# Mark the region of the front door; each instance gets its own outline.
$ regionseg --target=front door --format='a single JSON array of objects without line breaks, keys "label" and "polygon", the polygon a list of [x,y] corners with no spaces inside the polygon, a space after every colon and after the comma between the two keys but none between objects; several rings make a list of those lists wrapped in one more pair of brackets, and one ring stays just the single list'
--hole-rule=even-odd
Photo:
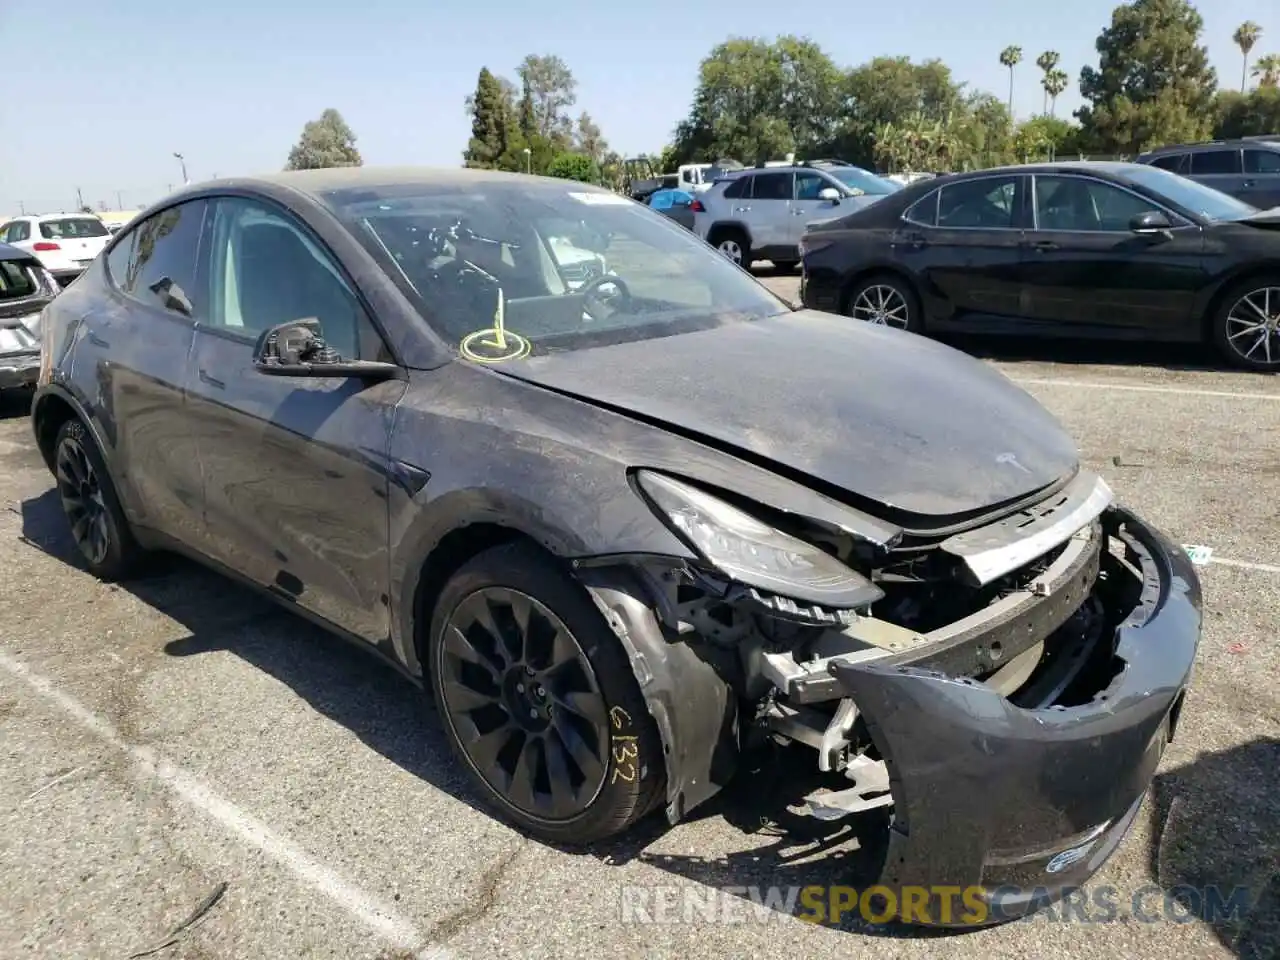
[{"label": "front door", "polygon": [[818,196],[822,190],[827,188],[838,189],[826,178],[814,171],[797,172],[795,176],[794,197],[792,201],[789,234],[789,242],[798,246],[807,226],[810,221],[837,216],[840,212],[837,202],[822,199]]},{"label": "front door", "polygon": [[1268,210],[1280,206],[1280,150],[1269,150],[1257,148],[1246,148],[1243,152],[1244,177],[1239,198],[1260,209]]},{"label": "front door", "polygon": [[[1160,208],[1142,196],[1117,185],[1082,175],[1055,174],[1034,176],[1034,229],[1028,233],[1023,258],[1023,275],[1029,302],[1029,319],[1038,324],[1069,324],[1085,335],[1119,330],[1168,332],[1189,327],[1195,295],[1205,284],[1202,234],[1198,227]],[[1164,212],[1176,225],[1169,235],[1137,235],[1130,230],[1131,218],[1146,212]]]},{"label": "front door", "polygon": [[348,359],[387,359],[381,342],[349,280],[316,236],[287,212],[257,200],[223,198],[215,201],[209,244],[209,317],[198,327],[192,364],[191,415],[203,470],[208,549],[215,558],[344,629],[376,643],[389,636],[388,583],[388,479],[385,466],[395,408],[406,388],[403,380],[367,384],[355,378],[296,378],[265,375],[254,370],[252,359],[256,338],[271,325],[317,317],[327,343]]}]

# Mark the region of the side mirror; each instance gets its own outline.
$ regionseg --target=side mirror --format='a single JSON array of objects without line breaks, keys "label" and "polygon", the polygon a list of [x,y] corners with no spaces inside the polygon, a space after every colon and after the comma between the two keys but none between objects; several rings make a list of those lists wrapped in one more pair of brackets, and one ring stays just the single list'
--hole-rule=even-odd
[{"label": "side mirror", "polygon": [[381,380],[400,377],[400,367],[391,363],[345,359],[324,341],[319,321],[313,317],[274,326],[263,332],[258,339],[253,352],[253,363],[256,370],[267,375],[297,377],[352,377]]},{"label": "side mirror", "polygon": [[819,192],[818,199],[837,204],[841,201],[841,194],[836,188],[830,187],[825,187]]},{"label": "side mirror", "polygon": [[1130,221],[1130,231],[1136,234],[1149,236],[1154,235],[1163,235],[1168,236],[1173,225],[1164,213],[1157,211],[1149,211],[1134,216]]}]

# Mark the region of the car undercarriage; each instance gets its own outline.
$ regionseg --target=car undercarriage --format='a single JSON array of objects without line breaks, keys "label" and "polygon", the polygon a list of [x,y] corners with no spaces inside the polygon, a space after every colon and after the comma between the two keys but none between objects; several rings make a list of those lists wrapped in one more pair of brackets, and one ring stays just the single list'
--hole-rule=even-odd
[{"label": "car undercarriage", "polygon": [[[1112,501],[1111,491],[1098,476],[1082,471],[1050,494],[965,530],[903,535],[880,551],[869,576],[881,596],[863,609],[825,609],[775,596],[692,565],[639,560],[628,573],[607,565],[582,564],[578,571],[628,652],[668,752],[668,818],[674,823],[732,777],[733,757],[764,741],[811,748],[828,783],[807,797],[803,814],[832,821],[881,808],[892,819],[883,883],[983,885],[992,911],[1032,907],[1030,889],[1049,881],[1059,886],[1092,871],[1123,838],[1177,719],[1198,636],[1199,588],[1165,540]],[[865,571],[864,544],[829,535],[829,550]],[[1141,629],[1159,608],[1176,629]]]}]

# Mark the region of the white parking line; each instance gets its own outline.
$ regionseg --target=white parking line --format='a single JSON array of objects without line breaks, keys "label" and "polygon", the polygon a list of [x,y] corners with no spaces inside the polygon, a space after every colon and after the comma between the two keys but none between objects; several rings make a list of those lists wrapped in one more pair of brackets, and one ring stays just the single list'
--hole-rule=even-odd
[{"label": "white parking line", "polygon": [[1214,556],[1209,559],[1207,563],[1232,567],[1272,573],[1280,573],[1280,565],[1237,560],[1222,558]]},{"label": "white parking line", "polygon": [[1019,385],[1057,386],[1081,389],[1101,389],[1122,391],[1225,398],[1234,399],[1270,401],[1280,402],[1280,394],[1226,391],[1166,386],[1120,384],[1103,381],[1085,381],[1070,379],[1010,377],[1008,378]]},{"label": "white parking line", "polygon": [[102,740],[131,757],[138,766],[139,772],[160,782],[244,841],[271,857],[298,878],[349,912],[369,929],[399,949],[411,949],[421,943],[421,938],[414,926],[399,916],[390,904],[360,889],[314,859],[300,848],[274,833],[268,826],[220,796],[187,772],[174,766],[147,747],[127,743],[111,724],[56,687],[54,683],[0,650],[0,667],[25,683]]}]

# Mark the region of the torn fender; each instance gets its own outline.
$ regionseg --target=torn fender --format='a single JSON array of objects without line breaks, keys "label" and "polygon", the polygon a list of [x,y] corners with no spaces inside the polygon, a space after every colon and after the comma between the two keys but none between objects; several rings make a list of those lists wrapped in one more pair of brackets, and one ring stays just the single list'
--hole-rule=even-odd
[{"label": "torn fender", "polygon": [[655,611],[659,603],[635,569],[619,565],[580,567],[576,573],[624,647],[651,715],[657,724],[663,746],[666,769],[668,821],[673,824],[720,791],[735,774],[737,758],[737,701],[715,666],[681,638],[664,629]]}]

